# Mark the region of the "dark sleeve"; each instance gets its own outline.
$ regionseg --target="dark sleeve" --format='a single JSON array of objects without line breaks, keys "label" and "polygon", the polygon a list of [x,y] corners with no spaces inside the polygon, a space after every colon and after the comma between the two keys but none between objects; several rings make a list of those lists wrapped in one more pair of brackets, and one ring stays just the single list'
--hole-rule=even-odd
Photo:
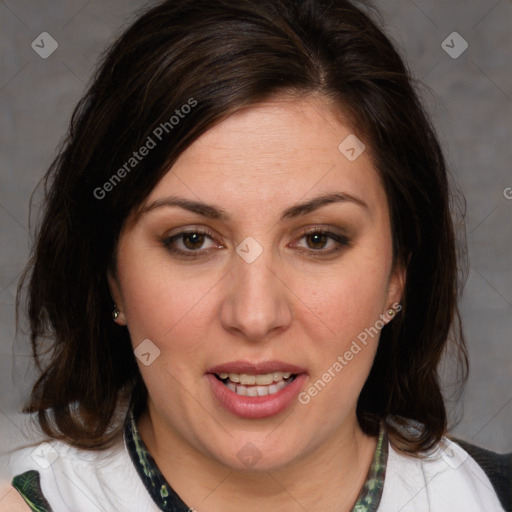
[{"label": "dark sleeve", "polygon": [[465,441],[455,438],[450,438],[455,442],[461,446],[480,466],[487,475],[493,486],[505,511],[512,512],[512,453],[504,454],[499,454],[482,448]]},{"label": "dark sleeve", "polygon": [[12,481],[12,485],[22,497],[33,512],[52,512],[52,509],[50,505],[43,495],[40,483],[40,476],[38,471],[31,470],[14,477]]}]

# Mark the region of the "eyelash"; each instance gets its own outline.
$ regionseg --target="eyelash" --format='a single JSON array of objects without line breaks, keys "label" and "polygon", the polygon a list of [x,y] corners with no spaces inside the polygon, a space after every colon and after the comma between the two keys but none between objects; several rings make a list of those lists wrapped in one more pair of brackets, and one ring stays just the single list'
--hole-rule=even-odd
[{"label": "eyelash", "polygon": [[165,248],[172,253],[176,254],[176,255],[191,259],[195,259],[200,257],[208,252],[208,250],[201,250],[193,251],[191,250],[185,251],[178,249],[172,245],[174,241],[184,237],[186,235],[195,234],[200,235],[204,235],[209,238],[213,240],[215,239],[215,235],[207,230],[197,229],[192,229],[183,231],[169,237],[162,239],[162,243]]},{"label": "eyelash", "polygon": [[[190,259],[196,259],[206,254],[209,250],[190,250],[184,251],[173,246],[174,241],[181,239],[186,235],[194,234],[197,235],[203,235],[214,241],[216,236],[208,230],[196,229],[182,231],[161,240],[164,247],[172,253]],[[351,242],[349,238],[343,235],[339,234],[320,228],[314,228],[302,233],[298,239],[299,240],[310,235],[317,235],[324,236],[340,245],[335,248],[328,251],[303,248],[299,248],[302,252],[306,252],[311,255],[320,256],[324,256],[332,254],[346,248],[351,247]]]},{"label": "eyelash", "polygon": [[317,256],[327,256],[340,251],[346,248],[351,247],[351,240],[347,236],[335,233],[324,229],[319,227],[315,227],[309,229],[301,234],[298,240],[300,240],[309,235],[316,235],[325,236],[339,245],[333,249],[327,250],[317,250],[304,248],[300,248],[305,252]]}]

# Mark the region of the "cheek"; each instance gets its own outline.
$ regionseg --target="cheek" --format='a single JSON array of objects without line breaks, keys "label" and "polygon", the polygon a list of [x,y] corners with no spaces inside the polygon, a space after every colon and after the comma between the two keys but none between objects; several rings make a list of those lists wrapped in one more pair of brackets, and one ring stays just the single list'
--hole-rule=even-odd
[{"label": "cheek", "polygon": [[384,312],[382,308],[386,289],[386,275],[380,272],[369,271],[362,273],[348,265],[337,279],[331,279],[321,293],[310,292],[314,304],[311,308],[328,328],[323,330],[323,334],[313,335],[314,347],[311,353],[314,363],[307,388],[302,396],[302,403],[313,403],[319,417],[328,418],[335,416],[339,420],[345,417],[354,406],[371,369],[377,348],[381,329],[384,324],[380,323],[375,327],[380,320],[379,316]]},{"label": "cheek", "polygon": [[304,317],[311,317],[312,312],[324,325],[326,334],[337,339],[346,341],[350,338],[356,337],[362,330],[373,325],[385,311],[387,295],[387,282],[388,278],[387,265],[379,258],[370,257],[366,258],[358,256],[347,260],[337,271],[329,272],[322,276],[316,275],[314,279],[303,280],[303,287],[300,295],[303,299],[304,309]]},{"label": "cheek", "polygon": [[[367,248],[361,247],[350,256],[346,257],[336,271],[310,279],[307,286],[303,290],[304,297],[308,297],[310,323],[307,327],[304,320],[303,328],[309,331],[314,342],[314,367],[304,400],[313,400],[321,413],[328,417],[336,410],[341,418],[355,404],[373,363],[381,330],[384,324],[379,316],[385,312],[387,301],[387,289],[388,271],[391,264],[391,253],[381,249],[386,245],[373,244]],[[321,318],[323,330],[315,331],[312,327],[316,318]],[[302,318],[306,318],[306,307]]]},{"label": "cheek", "polygon": [[205,342],[204,334],[212,314],[212,290],[219,278],[210,274],[198,275],[193,279],[188,271],[185,276],[175,267],[171,268],[164,256],[148,261],[147,255],[126,246],[118,263],[119,278],[122,283],[123,302],[129,331],[134,346],[144,339],[148,338],[161,348],[172,347],[172,352],[197,350],[199,345]]}]

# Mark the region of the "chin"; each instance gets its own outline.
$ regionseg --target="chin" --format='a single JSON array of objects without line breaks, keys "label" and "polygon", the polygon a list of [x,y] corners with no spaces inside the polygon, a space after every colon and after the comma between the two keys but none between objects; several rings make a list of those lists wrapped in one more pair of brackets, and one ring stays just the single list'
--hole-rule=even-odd
[{"label": "chin", "polygon": [[304,449],[295,442],[287,445],[283,445],[282,440],[270,439],[270,432],[264,432],[249,436],[244,434],[243,439],[239,439],[235,436],[226,438],[224,446],[224,451],[219,451],[219,444],[216,445],[214,449],[210,451],[210,455],[217,461],[235,471],[250,471],[259,472],[280,470],[291,464],[300,456]]}]

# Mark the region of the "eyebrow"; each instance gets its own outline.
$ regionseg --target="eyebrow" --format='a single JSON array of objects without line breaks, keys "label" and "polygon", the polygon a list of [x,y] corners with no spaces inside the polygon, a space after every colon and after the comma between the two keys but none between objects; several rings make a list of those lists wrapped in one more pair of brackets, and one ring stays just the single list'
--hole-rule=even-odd
[{"label": "eyebrow", "polygon": [[[145,214],[158,208],[165,207],[179,207],[210,219],[229,220],[229,216],[224,209],[212,204],[171,196],[154,201],[147,206],[143,208],[141,213]],[[334,193],[318,196],[310,200],[293,206],[288,208],[282,213],[281,220],[292,219],[312,212],[322,207],[332,203],[349,202],[357,205],[369,211],[369,207],[362,199],[347,193]]]},{"label": "eyebrow", "polygon": [[287,209],[283,213],[281,219],[282,220],[294,218],[309,213],[329,204],[343,202],[350,202],[362,207],[369,211],[369,207],[362,199],[347,193],[334,193],[325,195],[318,196],[306,202],[298,204]]},{"label": "eyebrow", "polygon": [[216,219],[227,220],[229,216],[227,214],[223,209],[217,206],[204,203],[205,202],[194,201],[182,198],[174,197],[170,196],[153,202],[143,208],[141,212],[143,215],[151,211],[161,207],[171,207],[176,206],[211,219]]}]

